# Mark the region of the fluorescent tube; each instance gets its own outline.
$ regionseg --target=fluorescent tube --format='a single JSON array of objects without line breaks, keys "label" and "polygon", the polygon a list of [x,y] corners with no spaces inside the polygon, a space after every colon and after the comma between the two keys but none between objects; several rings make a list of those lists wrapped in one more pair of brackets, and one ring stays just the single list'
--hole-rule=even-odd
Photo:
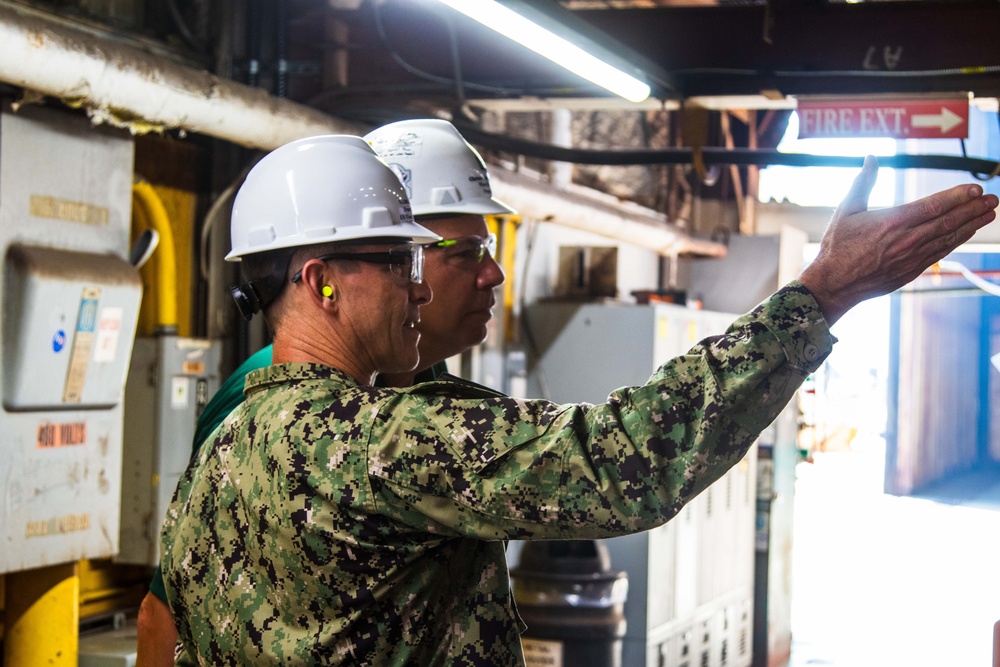
[{"label": "fluorescent tube", "polygon": [[579,76],[629,101],[636,103],[643,101],[649,97],[651,90],[649,85],[633,76],[609,64],[560,36],[530,20],[494,0],[438,0],[444,4],[543,56]]}]

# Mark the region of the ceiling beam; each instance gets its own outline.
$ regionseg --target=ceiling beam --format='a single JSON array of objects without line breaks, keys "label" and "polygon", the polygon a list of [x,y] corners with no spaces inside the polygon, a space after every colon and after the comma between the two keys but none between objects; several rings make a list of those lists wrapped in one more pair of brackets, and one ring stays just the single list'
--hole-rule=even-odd
[{"label": "ceiling beam", "polygon": [[996,26],[1000,25],[1000,2],[970,1],[964,2],[881,2],[853,4],[818,2],[774,2],[765,6],[665,7],[646,9],[580,10],[575,13],[671,73],[683,96],[750,95],[777,90],[783,95],[901,93],[970,91],[983,98],[1000,96],[1000,53],[996,46]]}]

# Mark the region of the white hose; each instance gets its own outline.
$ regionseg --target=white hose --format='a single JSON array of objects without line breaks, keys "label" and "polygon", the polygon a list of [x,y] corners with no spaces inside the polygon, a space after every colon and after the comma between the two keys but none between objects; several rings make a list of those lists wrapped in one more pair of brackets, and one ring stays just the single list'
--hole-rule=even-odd
[{"label": "white hose", "polygon": [[1000,296],[1000,285],[989,282],[976,275],[961,263],[949,260],[941,260],[938,264],[941,270],[958,272],[970,282],[977,287],[987,293],[996,296]]}]

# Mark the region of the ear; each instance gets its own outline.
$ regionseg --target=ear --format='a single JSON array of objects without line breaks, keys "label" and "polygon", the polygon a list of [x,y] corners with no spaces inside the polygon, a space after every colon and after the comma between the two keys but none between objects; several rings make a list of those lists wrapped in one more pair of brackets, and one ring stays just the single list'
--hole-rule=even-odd
[{"label": "ear", "polygon": [[302,270],[302,285],[306,290],[312,303],[322,310],[330,312],[338,306],[338,290],[335,280],[335,276],[326,263],[318,260],[308,260]]}]

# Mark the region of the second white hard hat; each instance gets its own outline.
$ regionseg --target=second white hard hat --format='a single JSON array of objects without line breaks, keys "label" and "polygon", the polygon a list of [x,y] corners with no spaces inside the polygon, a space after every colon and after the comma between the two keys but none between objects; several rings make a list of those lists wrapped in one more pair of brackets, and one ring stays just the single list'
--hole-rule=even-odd
[{"label": "second white hard hat", "polygon": [[415,216],[428,216],[448,214],[503,214],[516,213],[513,209],[493,196],[488,171],[481,156],[448,121],[437,119],[416,119],[396,122],[381,127],[364,136],[372,147],[391,167],[405,187]]},{"label": "second white hard hat", "polygon": [[260,160],[248,174],[235,199],[231,219],[232,250],[225,259],[236,262],[244,255],[292,247],[371,238],[395,238],[409,240],[419,244],[440,240],[439,236],[414,221],[409,201],[396,175],[362,138],[348,135],[323,135],[297,140],[276,149]]}]

